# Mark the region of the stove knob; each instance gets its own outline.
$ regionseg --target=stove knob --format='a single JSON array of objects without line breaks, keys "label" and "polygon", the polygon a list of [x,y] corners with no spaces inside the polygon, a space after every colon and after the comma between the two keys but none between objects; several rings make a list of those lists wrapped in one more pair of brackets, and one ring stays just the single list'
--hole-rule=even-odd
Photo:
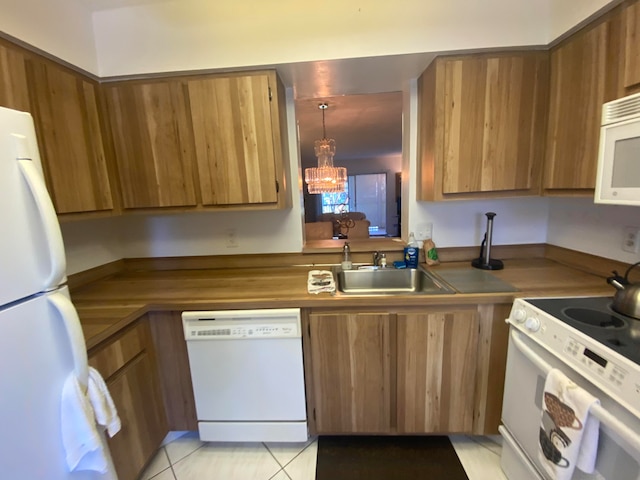
[{"label": "stove knob", "polygon": [[530,317],[526,319],[525,326],[526,329],[533,333],[537,332],[540,328],[541,324],[539,319],[535,317]]},{"label": "stove knob", "polygon": [[524,322],[526,318],[526,311],[523,309],[515,309],[512,313],[511,318],[516,321],[515,322],[520,324]]}]

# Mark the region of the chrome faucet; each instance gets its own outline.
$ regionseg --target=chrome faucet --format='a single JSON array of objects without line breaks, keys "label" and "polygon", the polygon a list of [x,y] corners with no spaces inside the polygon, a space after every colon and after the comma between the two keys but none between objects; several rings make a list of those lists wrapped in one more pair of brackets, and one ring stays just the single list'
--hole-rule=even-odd
[{"label": "chrome faucet", "polygon": [[384,266],[386,266],[381,264],[386,263],[381,260],[385,259],[386,261],[386,254],[384,253],[380,253],[379,251],[375,251],[373,254],[373,265],[377,267]]}]

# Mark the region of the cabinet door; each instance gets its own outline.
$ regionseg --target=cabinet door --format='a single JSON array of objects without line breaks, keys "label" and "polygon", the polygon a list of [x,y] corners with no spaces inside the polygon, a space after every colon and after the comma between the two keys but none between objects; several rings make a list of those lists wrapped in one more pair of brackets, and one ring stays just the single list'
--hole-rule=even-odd
[{"label": "cabinet door", "polygon": [[158,448],[167,432],[165,417],[161,401],[161,397],[155,379],[157,374],[154,370],[154,365],[149,354],[145,352],[133,360],[122,372],[106,383],[109,389],[119,414],[122,424],[122,430],[108,441],[118,476],[120,480],[136,479],[148,461]]},{"label": "cabinet door", "polygon": [[534,165],[542,160],[544,151],[539,148],[543,136],[544,112],[540,107],[546,103],[546,97],[540,98],[546,90],[546,60],[542,54],[468,58],[445,61],[444,117],[444,161],[443,194],[470,192],[485,192],[509,190],[526,190],[532,187],[531,173]]},{"label": "cabinet door", "polygon": [[397,321],[398,342],[397,377],[398,433],[448,433],[473,431],[478,341],[478,314],[476,310],[447,312],[398,314]]},{"label": "cabinet door", "polygon": [[195,139],[199,177],[203,205],[265,204],[278,202],[276,163],[281,158],[276,158],[270,96],[270,87],[277,88],[270,85],[270,74],[260,74],[203,78],[187,81]]},{"label": "cabinet door", "polygon": [[24,55],[17,48],[0,43],[0,106],[23,111],[30,111],[29,94],[28,89]]},{"label": "cabinet door", "polygon": [[317,433],[385,433],[391,430],[391,361],[390,314],[346,314],[310,314],[310,330],[313,389]]},{"label": "cabinet door", "polygon": [[183,83],[179,80],[123,83],[108,85],[105,89],[123,198],[123,207],[128,208],[192,206],[197,204],[196,190],[194,182],[195,156],[191,123],[188,113],[188,106]]},{"label": "cabinet door", "polygon": [[[550,103],[547,148],[543,187],[552,195],[556,189],[572,190],[593,189],[595,184],[602,105],[606,100],[607,56],[607,43],[609,22],[604,22],[594,27],[576,34],[551,52]],[[591,190],[582,192],[591,195]]]},{"label": "cabinet door", "polygon": [[28,63],[29,87],[32,95],[33,111],[43,165],[50,192],[58,214],[107,210],[113,209],[112,192],[109,179],[99,115],[96,89],[98,85],[73,72],[51,62],[33,57]]},{"label": "cabinet door", "polygon": [[546,52],[520,52],[512,54],[488,55],[470,55],[438,58],[423,74],[419,82],[420,110],[420,198],[424,200],[439,200],[447,198],[475,198],[499,195],[531,195],[539,193],[540,167],[544,157],[544,144],[548,95],[548,56]]},{"label": "cabinet door", "polygon": [[634,2],[623,9],[624,34],[624,87],[629,88],[640,86],[640,2]]},{"label": "cabinet door", "polygon": [[105,379],[122,423],[122,428],[114,437],[108,439],[109,445],[118,476],[120,480],[136,479],[144,467],[154,454],[168,431],[155,357],[155,353],[146,317],[127,329],[105,345],[99,346],[89,353],[89,364],[98,370]]}]

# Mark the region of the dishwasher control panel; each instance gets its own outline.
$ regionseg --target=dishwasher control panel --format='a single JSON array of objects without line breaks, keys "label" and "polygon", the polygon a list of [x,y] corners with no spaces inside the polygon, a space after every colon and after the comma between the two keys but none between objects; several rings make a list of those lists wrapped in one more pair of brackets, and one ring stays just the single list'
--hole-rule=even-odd
[{"label": "dishwasher control panel", "polygon": [[[299,336],[296,323],[287,323],[276,325],[272,324],[240,325],[236,326],[232,325],[220,325],[212,321],[210,325],[196,323],[189,326],[187,340],[208,339],[206,340],[217,339],[260,338],[278,338],[295,337]],[[200,323],[208,322],[205,320]]]},{"label": "dishwasher control panel", "polygon": [[210,340],[295,338],[301,337],[300,318],[300,309],[265,309],[263,310],[242,310],[191,312],[183,312],[182,317],[186,341]]}]

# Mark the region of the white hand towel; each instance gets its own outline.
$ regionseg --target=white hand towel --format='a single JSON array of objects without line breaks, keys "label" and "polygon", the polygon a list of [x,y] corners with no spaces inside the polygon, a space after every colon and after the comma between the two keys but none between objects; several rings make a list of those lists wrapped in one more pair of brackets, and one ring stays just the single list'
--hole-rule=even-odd
[{"label": "white hand towel", "polygon": [[311,270],[308,275],[308,293],[317,294],[323,292],[335,292],[335,283],[332,272],[325,270]]},{"label": "white hand towel", "polygon": [[539,457],[543,467],[553,480],[570,480],[576,467],[587,473],[592,473],[595,466],[597,451],[599,431],[599,421],[588,413],[593,404],[599,404],[599,400],[574,383],[559,370],[553,368],[546,377],[542,403],[543,408],[539,436]]},{"label": "white hand towel", "polygon": [[107,461],[103,454],[99,454],[102,450],[102,443],[95,423],[93,410],[87,396],[83,393],[75,373],[70,373],[63,387],[61,403],[61,419],[63,444],[66,454],[66,460],[70,471],[79,470],[94,470],[104,474],[107,469]]},{"label": "white hand towel", "polygon": [[102,377],[98,371],[92,367],[89,367],[88,394],[90,402],[94,412],[96,422],[107,429],[109,436],[112,437],[121,429],[121,422],[114,403],[106,385]]}]

